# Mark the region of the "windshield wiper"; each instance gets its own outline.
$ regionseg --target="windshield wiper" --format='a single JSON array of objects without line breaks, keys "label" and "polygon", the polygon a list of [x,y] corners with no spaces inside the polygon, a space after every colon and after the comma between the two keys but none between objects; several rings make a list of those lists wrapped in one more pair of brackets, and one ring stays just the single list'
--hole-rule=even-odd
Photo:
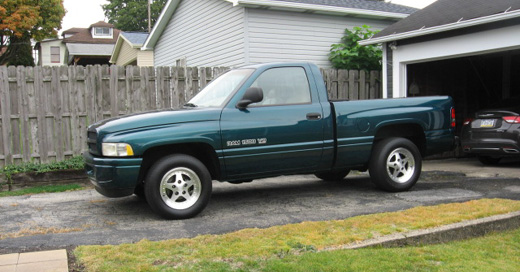
[{"label": "windshield wiper", "polygon": [[198,107],[198,106],[192,103],[188,103],[183,106],[185,107],[189,107],[193,108]]}]

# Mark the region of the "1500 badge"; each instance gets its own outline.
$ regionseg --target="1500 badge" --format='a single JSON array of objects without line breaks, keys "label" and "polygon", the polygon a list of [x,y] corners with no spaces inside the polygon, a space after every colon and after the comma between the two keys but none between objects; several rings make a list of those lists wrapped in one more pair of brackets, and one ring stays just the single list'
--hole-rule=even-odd
[{"label": "1500 badge", "polygon": [[229,147],[236,146],[251,145],[262,144],[266,144],[267,142],[267,138],[259,138],[255,139],[251,139],[237,140],[227,141],[227,146]]}]

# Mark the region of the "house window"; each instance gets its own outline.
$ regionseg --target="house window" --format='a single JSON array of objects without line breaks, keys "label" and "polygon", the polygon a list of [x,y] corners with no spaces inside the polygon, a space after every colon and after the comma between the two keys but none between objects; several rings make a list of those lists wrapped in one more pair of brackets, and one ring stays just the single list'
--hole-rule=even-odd
[{"label": "house window", "polygon": [[102,27],[95,27],[95,31],[94,35],[97,36],[108,36],[112,35],[110,33],[110,28]]},{"label": "house window", "polygon": [[51,46],[50,50],[51,52],[51,63],[60,63],[60,47],[56,46]]}]

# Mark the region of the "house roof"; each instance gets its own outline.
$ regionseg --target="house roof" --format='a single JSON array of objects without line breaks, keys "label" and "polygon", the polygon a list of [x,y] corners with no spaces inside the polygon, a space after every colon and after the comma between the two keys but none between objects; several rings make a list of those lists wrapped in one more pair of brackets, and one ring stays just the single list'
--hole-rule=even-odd
[{"label": "house roof", "polygon": [[47,43],[59,41],[60,43],[62,40],[63,39],[55,38],[48,38],[46,39],[45,39],[41,41],[36,42],[33,48],[36,50],[37,50],[42,47],[40,46],[44,43]]},{"label": "house roof", "polygon": [[66,30],[65,30],[61,33],[66,34],[64,33],[70,34],[77,33],[83,29],[84,28],[71,28]]},{"label": "house roof", "polygon": [[147,38],[149,34],[148,32],[121,32],[120,36],[123,38],[134,47],[138,47],[137,46],[140,48],[143,45]]},{"label": "house roof", "polygon": [[150,33],[144,32],[121,32],[113,49],[111,56],[110,62],[115,64],[120,53],[123,43],[126,42],[133,48],[138,49],[136,50],[140,49],[146,40],[149,34]]},{"label": "house roof", "polygon": [[371,39],[360,42],[363,45],[392,41],[437,33],[451,30],[458,29],[520,17],[520,1],[516,0],[438,0],[423,9],[416,12],[404,19],[395,23],[373,36]]},{"label": "house roof", "polygon": [[[418,9],[384,2],[369,0],[223,0],[231,3],[236,6],[256,7],[266,9],[276,9],[291,10],[310,13],[315,12],[325,13],[343,16],[358,16],[398,20],[406,17]],[[170,19],[173,15],[181,0],[168,0],[151,32],[143,46],[142,50],[152,50],[166,27]]]},{"label": "house roof", "polygon": [[328,6],[358,9],[378,11],[407,14],[411,14],[418,10],[418,9],[406,6],[384,2],[385,1],[349,0],[272,0],[279,2],[290,2],[302,4],[307,4]]},{"label": "house roof", "polygon": [[90,28],[95,27],[107,27],[114,28],[114,25],[103,21],[99,21],[95,23],[91,25],[90,24]]},{"label": "house roof", "polygon": [[[115,29],[113,25],[102,21],[93,24],[88,28],[73,28],[63,31],[62,35],[65,37],[63,40],[64,43],[80,43],[103,44],[115,44],[120,33],[121,30]],[[107,39],[93,38],[92,36],[91,29],[94,27],[106,27],[113,28],[113,39]],[[72,34],[72,36],[66,37],[66,34]]]}]

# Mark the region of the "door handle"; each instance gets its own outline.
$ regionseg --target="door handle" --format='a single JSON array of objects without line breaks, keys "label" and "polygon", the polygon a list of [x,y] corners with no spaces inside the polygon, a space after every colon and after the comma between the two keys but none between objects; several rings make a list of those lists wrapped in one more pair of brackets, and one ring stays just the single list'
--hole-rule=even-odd
[{"label": "door handle", "polygon": [[307,120],[320,120],[322,116],[321,115],[320,113],[308,113],[306,116]]}]

